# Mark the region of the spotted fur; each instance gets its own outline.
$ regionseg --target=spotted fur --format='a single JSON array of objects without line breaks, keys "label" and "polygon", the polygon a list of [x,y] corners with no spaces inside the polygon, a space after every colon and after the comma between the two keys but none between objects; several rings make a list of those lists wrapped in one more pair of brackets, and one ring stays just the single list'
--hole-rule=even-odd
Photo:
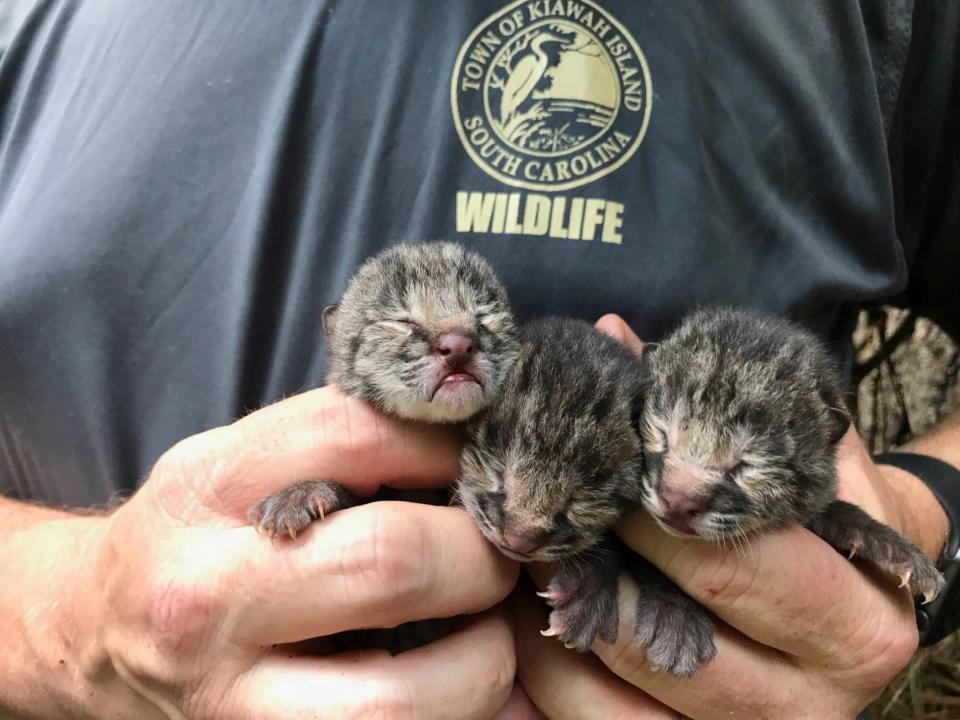
[{"label": "spotted fur", "polygon": [[468,424],[468,439],[463,452],[457,494],[490,541],[504,549],[501,534],[503,530],[537,540],[541,547],[526,560],[556,560],[596,545],[613,524],[639,497],[642,450],[636,427],[644,396],[643,369],[640,361],[625,348],[580,320],[546,319],[524,326],[519,356],[499,398]]},{"label": "spotted fur", "polygon": [[931,562],[910,542],[857,507],[836,499],[836,445],[851,424],[834,364],[820,341],[790,321],[741,310],[713,309],[693,313],[647,357],[651,374],[651,389],[642,422],[646,459],[642,502],[670,533],[670,514],[663,500],[665,490],[682,486],[684,496],[697,498],[683,523],[686,530],[706,539],[742,538],[795,521],[804,524],[844,555],[859,557],[895,577],[928,602],[937,596],[945,583]]},{"label": "spotted fur", "polygon": [[[394,246],[364,263],[353,277],[340,302],[325,312],[324,325],[330,348],[329,382],[372,402],[382,411],[413,420],[440,422],[462,422],[494,399],[517,352],[518,338],[506,292],[486,261],[475,253],[453,243],[437,242]],[[467,403],[440,403],[433,397],[438,377],[430,351],[439,337],[453,330],[476,338],[480,348],[473,362],[482,383],[482,393]]]},{"label": "spotted fur", "polygon": [[806,331],[788,321],[739,310],[718,309],[694,313],[647,355],[653,382],[642,425],[647,461],[644,502],[656,516],[661,511],[655,494],[664,482],[678,482],[681,477],[707,499],[711,511],[699,519],[698,534],[708,538],[806,520],[824,508],[836,496],[835,445],[850,424],[836,369],[820,343]]},{"label": "spotted fur", "polygon": [[[643,454],[638,428],[648,383],[643,363],[621,345],[580,320],[548,319],[523,327],[520,354],[498,399],[469,423],[457,490],[459,497],[486,537],[509,556],[522,561],[557,561],[557,571],[544,594],[552,609],[548,634],[585,653],[597,638],[610,644],[616,640],[619,617],[617,589],[621,569],[630,574],[642,589],[635,626],[635,641],[646,650],[649,661],[676,676],[686,676],[715,655],[711,617],[657,570],[626,553],[610,528],[639,499]],[[663,618],[690,620],[671,635],[658,625]],[[519,537],[537,547],[519,554],[506,538]]]},{"label": "spotted fur", "polygon": [[[435,422],[456,422],[466,419],[491,402],[499,392],[520,344],[505,290],[487,263],[478,255],[450,242],[396,245],[367,260],[353,276],[340,302],[324,311],[323,324],[330,351],[328,382],[369,401],[383,412],[412,420]],[[295,535],[326,514],[355,504],[360,500],[341,485],[325,480],[306,480],[268,496],[252,508],[248,516],[258,528],[270,535]],[[471,337],[477,347],[463,367],[479,380],[479,387],[463,393],[444,394],[437,391],[444,374],[451,371],[434,350],[440,336],[452,332]]]},{"label": "spotted fur", "polygon": [[[330,352],[327,382],[368,401],[385,413],[416,421],[459,422],[475,414],[496,397],[517,354],[519,339],[506,292],[488,264],[478,255],[450,242],[397,245],[367,260],[353,276],[340,302],[324,311],[323,325]],[[327,480],[305,480],[265,497],[247,513],[258,529],[273,537],[285,534],[293,537],[326,514],[355,505],[362,500],[340,484]],[[450,620],[424,620],[389,629],[365,629],[342,634],[336,639],[339,649],[381,649],[397,654],[445,636],[451,630]],[[477,348],[463,368],[480,381],[480,390],[445,397],[436,391],[444,370],[443,362],[433,351],[440,336],[451,331],[473,338]],[[445,491],[396,491],[385,487],[373,498],[438,503],[447,502]]]}]

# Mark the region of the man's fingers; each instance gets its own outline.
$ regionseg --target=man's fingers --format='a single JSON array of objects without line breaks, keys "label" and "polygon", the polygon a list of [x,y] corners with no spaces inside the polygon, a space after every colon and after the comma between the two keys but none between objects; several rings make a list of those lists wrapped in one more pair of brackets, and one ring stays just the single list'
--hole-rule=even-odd
[{"label": "man's fingers", "polygon": [[[404,422],[378,413],[369,404],[329,386],[285,399],[248,415],[233,424],[196,435],[177,444],[160,459],[154,472],[179,474],[185,487],[199,499],[199,504],[214,514],[232,516],[243,522],[250,507],[265,496],[301,480],[320,479],[336,480],[361,495],[372,493],[386,480],[396,487],[440,487],[457,475],[461,440],[455,428]],[[174,493],[161,499],[169,512],[177,515],[184,498]]]},{"label": "man's fingers", "polygon": [[601,317],[595,324],[596,329],[612,337],[619,342],[626,346],[633,352],[639,356],[642,352],[644,344],[640,339],[620,316],[615,314],[608,314]]},{"label": "man's fingers", "polygon": [[791,659],[772,649],[764,647],[741,635],[722,623],[718,623],[716,635],[717,655],[691,678],[678,679],[652,667],[643,649],[634,643],[637,586],[623,575],[618,598],[621,610],[617,642],[610,646],[597,641],[592,649],[608,668],[621,678],[672,708],[698,720],[717,720],[731,717],[774,718],[792,717],[796,708],[801,707],[811,710],[810,717],[822,717],[815,712],[816,705],[803,696],[812,689],[804,676],[796,671]]},{"label": "man's fingers", "polygon": [[655,563],[685,591],[731,625],[758,642],[807,660],[819,660],[838,671],[871,662],[878,656],[889,655],[889,645],[904,636],[904,627],[914,622],[910,599],[905,592],[872,580],[810,532],[796,525],[752,538],[746,546],[722,548],[712,543],[674,538],[661,531],[647,513],[637,511],[623,520],[617,530],[626,544]]},{"label": "man's fingers", "polygon": [[516,636],[518,675],[527,694],[549,720],[583,720],[628,717],[640,720],[677,720],[678,714],[635,687],[615,676],[592,654],[581,654],[568,650],[554,638],[543,637],[538,630],[547,627],[547,610],[534,594],[534,587],[527,581],[516,593],[517,619]]},{"label": "man's fingers", "polygon": [[[803,708],[810,717],[826,717],[818,712],[818,701],[833,712],[829,680],[803,671],[797,660],[744,636],[721,621],[717,622],[715,638],[718,653],[691,678],[676,678],[652,666],[643,649],[634,640],[638,590],[633,580],[621,574],[618,599],[620,614],[617,642],[611,645],[595,641],[592,650],[604,665],[593,665],[552,638],[539,638],[538,630],[546,626],[548,612],[532,595],[532,591],[518,590],[517,654],[519,674],[529,695],[549,717],[633,717],[632,702],[655,718],[677,718],[678,712],[698,720],[725,720],[731,717],[768,718],[794,717],[797,708]],[[590,696],[586,708],[604,707],[604,702],[618,702],[609,711],[618,710],[620,714],[590,714],[590,709],[566,714],[558,703],[554,716],[551,697],[565,697],[566,692]],[[570,672],[562,672],[560,663],[570,663]],[[579,688],[576,682],[591,683],[590,689]],[[594,674],[594,680],[588,681],[588,673]],[[559,676],[559,687],[552,686]]]},{"label": "man's fingers", "polygon": [[235,643],[248,646],[291,642],[357,628],[360,621],[364,627],[390,627],[412,620],[459,615],[487,609],[505,597],[516,582],[517,566],[488,544],[463,509],[394,502],[375,502],[330,515],[293,541],[271,540],[244,529],[245,539],[234,555],[244,563],[226,576],[235,599],[224,631]]},{"label": "man's fingers", "polygon": [[293,719],[380,717],[416,718],[426,720],[463,720],[492,718],[505,703],[511,691],[515,670],[512,636],[508,625],[501,613],[490,613],[470,621],[464,629],[424,647],[395,656],[379,651],[354,652],[319,658],[288,654],[270,654],[253,669],[243,681],[235,685],[237,697],[231,698],[229,706],[238,707],[238,713],[229,717]]},{"label": "man's fingers", "polygon": [[513,689],[505,705],[497,713],[495,720],[548,720],[533,703],[518,681],[515,681]]}]

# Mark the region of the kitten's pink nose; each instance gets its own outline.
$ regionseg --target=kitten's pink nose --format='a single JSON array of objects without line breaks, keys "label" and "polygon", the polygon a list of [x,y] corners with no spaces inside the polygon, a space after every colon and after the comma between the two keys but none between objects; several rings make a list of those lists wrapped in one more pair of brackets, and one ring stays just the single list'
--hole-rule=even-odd
[{"label": "kitten's pink nose", "polygon": [[434,352],[444,358],[447,364],[454,367],[458,367],[467,363],[477,351],[477,344],[475,338],[462,333],[451,332],[440,336],[436,342]]},{"label": "kitten's pink nose", "polygon": [[504,547],[517,553],[523,555],[528,555],[540,547],[542,543],[538,540],[525,535],[505,531],[501,533],[502,543]]},{"label": "kitten's pink nose", "polygon": [[706,498],[702,495],[688,492],[667,486],[661,486],[657,494],[665,512],[672,516],[684,519],[692,519],[701,514],[707,509]]}]

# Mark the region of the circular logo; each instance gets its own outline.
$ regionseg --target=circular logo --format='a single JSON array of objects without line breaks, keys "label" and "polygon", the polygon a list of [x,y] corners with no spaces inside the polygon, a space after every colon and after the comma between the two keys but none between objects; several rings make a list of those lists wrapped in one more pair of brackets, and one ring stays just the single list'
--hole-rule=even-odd
[{"label": "circular logo", "polygon": [[451,81],[451,105],[456,130],[468,154],[486,173],[507,184],[533,190],[561,191],[584,185],[617,169],[630,158],[643,139],[651,111],[652,88],[647,62],[633,37],[614,17],[589,0],[518,0],[486,19],[465,41],[457,57]]}]

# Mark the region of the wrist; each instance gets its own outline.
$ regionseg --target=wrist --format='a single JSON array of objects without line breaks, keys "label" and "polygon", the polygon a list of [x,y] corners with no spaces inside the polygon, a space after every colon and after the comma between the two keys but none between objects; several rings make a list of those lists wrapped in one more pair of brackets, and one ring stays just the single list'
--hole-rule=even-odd
[{"label": "wrist", "polygon": [[903,469],[889,465],[877,464],[877,468],[884,479],[894,502],[898,529],[930,558],[935,561],[939,560],[949,529],[948,519],[940,502],[930,489],[918,477]]},{"label": "wrist", "polygon": [[110,674],[99,638],[101,617],[99,588],[96,578],[97,557],[105,537],[107,518],[81,516],[30,508],[18,514],[16,528],[0,541],[9,561],[0,575],[0,625],[5,631],[7,650],[0,661],[0,710],[15,717],[98,717],[101,711],[110,712],[111,703],[105,701],[103,686]]}]

